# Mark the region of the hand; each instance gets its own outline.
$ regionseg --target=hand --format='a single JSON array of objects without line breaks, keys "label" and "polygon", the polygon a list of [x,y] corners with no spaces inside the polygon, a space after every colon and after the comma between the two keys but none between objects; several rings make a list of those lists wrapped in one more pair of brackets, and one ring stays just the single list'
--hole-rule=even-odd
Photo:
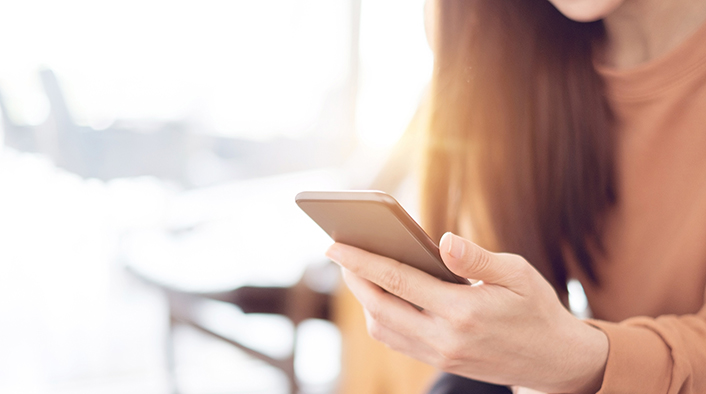
[{"label": "hand", "polygon": [[[481,283],[471,286],[444,282],[408,265],[346,245],[336,243],[329,248],[327,256],[342,266],[346,283],[363,306],[370,335],[388,346],[447,372],[497,384],[523,386],[546,392],[579,393],[599,391],[608,352],[608,342],[605,334],[573,317],[561,304],[551,285],[523,258],[516,255],[491,253],[460,237],[447,232],[442,239],[440,246],[441,257],[450,270],[462,277],[478,279]],[[403,299],[421,307],[421,312]]]}]

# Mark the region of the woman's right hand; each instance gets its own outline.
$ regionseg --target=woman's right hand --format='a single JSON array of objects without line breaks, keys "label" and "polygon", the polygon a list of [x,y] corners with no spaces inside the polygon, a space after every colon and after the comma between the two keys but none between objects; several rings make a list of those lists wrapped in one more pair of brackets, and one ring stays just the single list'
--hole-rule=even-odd
[{"label": "woman's right hand", "polygon": [[[442,239],[440,246],[441,257],[450,270],[462,277],[483,280],[482,284],[470,286],[444,282],[408,265],[343,244],[333,244],[327,256],[344,267],[344,279],[365,310],[370,335],[392,348],[450,373],[497,384],[526,386],[549,392],[575,393],[596,392],[600,387],[608,352],[608,340],[603,332],[576,319],[564,308],[550,284],[524,259],[519,255],[491,253],[463,238],[447,233]],[[418,310],[403,300],[407,300],[424,309]]]}]

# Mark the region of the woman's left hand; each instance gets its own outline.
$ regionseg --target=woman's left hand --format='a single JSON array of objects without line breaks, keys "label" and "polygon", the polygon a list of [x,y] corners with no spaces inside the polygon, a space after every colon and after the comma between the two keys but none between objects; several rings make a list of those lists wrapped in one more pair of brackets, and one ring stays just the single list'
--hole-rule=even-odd
[{"label": "woman's left hand", "polygon": [[[344,278],[350,289],[363,305],[370,335],[392,348],[447,372],[492,383],[527,387],[546,392],[579,393],[595,393],[600,388],[608,352],[608,342],[605,333],[574,318],[562,305],[552,287],[528,262],[518,255],[491,253],[460,237],[447,233],[440,242],[440,254],[448,268],[459,276],[481,280],[480,284],[472,286],[444,282],[408,265],[346,245],[336,243],[329,248],[327,256],[344,267]],[[402,299],[422,307],[421,311]]]}]

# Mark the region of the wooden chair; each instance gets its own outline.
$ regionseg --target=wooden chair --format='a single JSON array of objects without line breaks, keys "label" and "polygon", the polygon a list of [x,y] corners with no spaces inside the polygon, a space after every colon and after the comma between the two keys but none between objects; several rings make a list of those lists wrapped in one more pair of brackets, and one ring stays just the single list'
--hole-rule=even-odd
[{"label": "wooden chair", "polygon": [[[331,265],[311,265],[299,281],[291,287],[272,287],[245,286],[225,291],[205,293],[178,290],[170,286],[143,278],[163,291],[168,299],[170,330],[179,324],[185,324],[234,346],[253,357],[281,370],[287,376],[290,394],[299,393],[300,387],[294,369],[295,348],[286,358],[277,359],[260,352],[245,344],[219,334],[200,323],[197,318],[195,308],[199,300],[215,300],[235,305],[245,313],[263,313],[280,315],[289,319],[295,328],[306,319],[322,319],[334,322],[341,332],[343,344],[342,372],[337,392],[344,394],[373,393],[402,394],[421,392],[435,372],[433,368],[394,352],[371,339],[367,334],[363,313],[359,304],[345,287],[335,285],[336,278],[325,271],[330,270]],[[412,161],[410,151],[414,143],[414,130],[409,129],[393,149],[383,168],[370,184],[372,189],[394,192],[408,174]],[[177,393],[174,374],[173,344],[170,340],[166,349],[174,392]],[[316,289],[330,289],[326,291]]]},{"label": "wooden chair", "polygon": [[287,357],[280,359],[272,357],[245,344],[217,333],[198,320],[198,301],[209,300],[216,300],[237,306],[245,313],[275,314],[287,317],[296,329],[301,322],[310,319],[331,320],[331,293],[318,291],[312,288],[312,283],[319,281],[317,288],[336,287],[330,283],[319,283],[323,281],[332,281],[331,274],[322,272],[331,268],[324,265],[312,265],[306,271],[301,279],[292,287],[267,287],[245,286],[228,291],[209,293],[202,293],[178,290],[160,283],[147,281],[161,289],[166,296],[169,314],[169,337],[166,344],[166,353],[171,387],[174,393],[178,393],[175,372],[173,329],[180,324],[187,325],[236,347],[247,354],[280,370],[286,375],[289,386],[289,392],[293,394],[299,393],[299,385],[294,368],[295,353],[293,348]]}]

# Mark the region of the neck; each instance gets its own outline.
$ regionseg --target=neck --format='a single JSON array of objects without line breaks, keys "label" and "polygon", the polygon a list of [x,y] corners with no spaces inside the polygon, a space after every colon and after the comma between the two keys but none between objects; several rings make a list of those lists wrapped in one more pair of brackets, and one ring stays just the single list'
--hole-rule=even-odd
[{"label": "neck", "polygon": [[607,34],[607,43],[604,61],[608,66],[618,68],[629,68],[649,61],[667,53],[684,41],[700,27],[706,20],[706,0],[626,0],[621,6],[609,15],[604,18]]}]

